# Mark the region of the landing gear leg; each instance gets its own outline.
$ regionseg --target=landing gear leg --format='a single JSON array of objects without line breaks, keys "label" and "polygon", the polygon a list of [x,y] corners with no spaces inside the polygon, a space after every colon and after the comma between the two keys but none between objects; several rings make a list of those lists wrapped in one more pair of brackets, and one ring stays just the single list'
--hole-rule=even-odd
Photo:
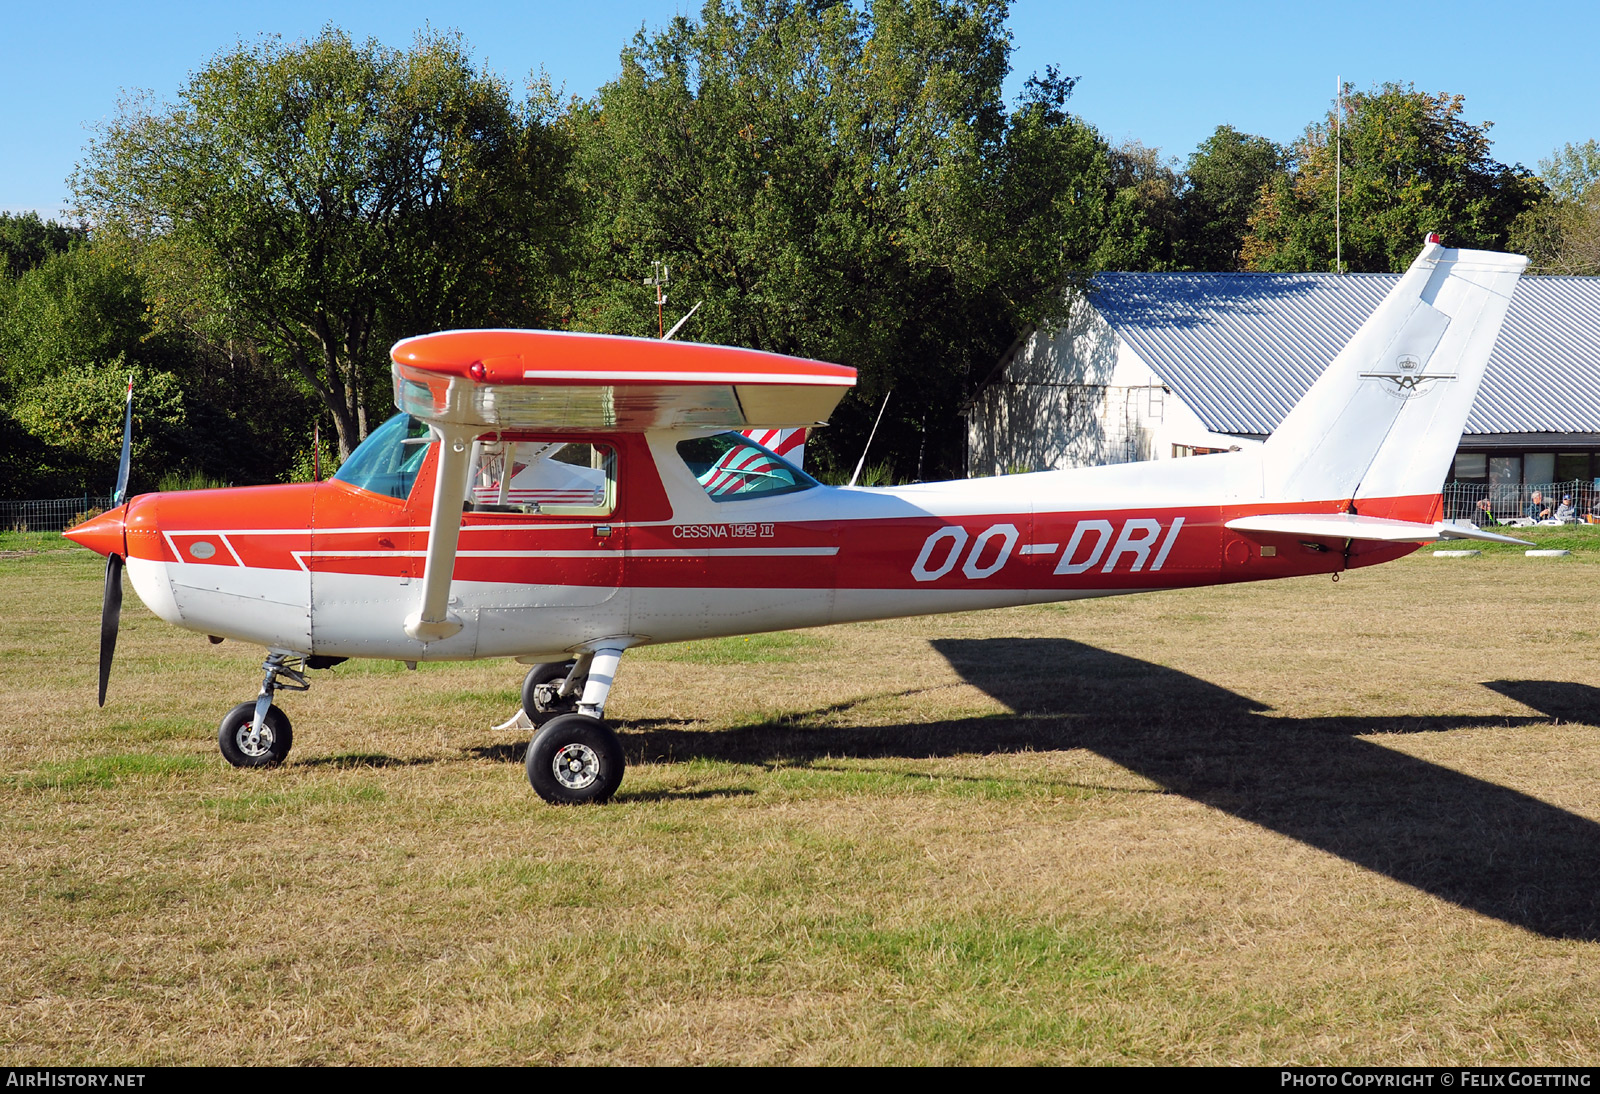
[{"label": "landing gear leg", "polygon": [[544,723],[533,736],[527,752],[526,768],[530,784],[543,800],[556,804],[600,803],[609,799],[621,783],[625,766],[623,750],[615,732],[601,719],[623,650],[619,648],[604,648],[579,657],[569,672],[557,697],[569,702],[576,697],[576,712],[557,715]]},{"label": "landing gear leg", "polygon": [[286,715],[271,702],[275,692],[279,688],[297,691],[309,690],[310,682],[304,671],[305,661],[298,655],[283,651],[271,651],[263,664],[264,676],[256,701],[238,705],[224,718],[219,728],[219,747],[225,759],[234,766],[268,766],[283,762],[292,746],[292,727]]}]

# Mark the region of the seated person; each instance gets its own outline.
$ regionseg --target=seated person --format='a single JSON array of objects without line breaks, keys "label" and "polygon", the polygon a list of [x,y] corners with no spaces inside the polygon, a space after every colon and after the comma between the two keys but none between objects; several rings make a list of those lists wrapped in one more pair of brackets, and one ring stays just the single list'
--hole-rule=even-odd
[{"label": "seated person", "polygon": [[1524,509],[1524,518],[1535,521],[1549,518],[1552,510],[1544,503],[1541,491],[1534,490],[1531,495],[1530,503]]},{"label": "seated person", "polygon": [[1492,511],[1491,504],[1488,498],[1481,498],[1476,504],[1471,519],[1476,526],[1483,527],[1499,523]]},{"label": "seated person", "polygon": [[1570,495],[1563,495],[1562,499],[1554,513],[1554,519],[1562,523],[1574,523],[1578,518]]}]

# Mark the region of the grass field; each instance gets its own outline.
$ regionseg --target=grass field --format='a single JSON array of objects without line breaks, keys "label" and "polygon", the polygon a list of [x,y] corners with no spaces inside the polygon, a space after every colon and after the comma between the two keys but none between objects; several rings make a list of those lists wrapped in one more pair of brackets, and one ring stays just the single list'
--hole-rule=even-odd
[{"label": "grass field", "polygon": [[630,653],[609,707],[631,763],[618,800],[602,808],[552,809],[531,794],[520,766],[523,742],[489,730],[513,711],[521,669],[508,662],[454,665],[344,664],[281,703],[296,725],[296,751],[283,769],[239,772],[217,756],[215,723],[258,686],[261,651],[168,628],[129,597],[108,706],[93,706],[101,560],[51,537],[4,536],[0,541],[0,1041],[6,1063],[1142,1063],[1594,1063],[1600,1042],[1600,552],[1584,540],[1569,559],[1417,557],[1349,575],[716,641]]}]

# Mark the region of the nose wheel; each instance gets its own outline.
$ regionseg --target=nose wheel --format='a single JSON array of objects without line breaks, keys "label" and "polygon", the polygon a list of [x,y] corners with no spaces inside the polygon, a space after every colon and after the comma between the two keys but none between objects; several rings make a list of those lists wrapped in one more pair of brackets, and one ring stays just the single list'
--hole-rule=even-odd
[{"label": "nose wheel", "polygon": [[283,762],[292,746],[292,726],[283,711],[271,702],[277,689],[308,691],[310,684],[304,670],[307,661],[298,655],[274,650],[263,663],[264,679],[257,700],[240,704],[231,710],[219,726],[218,742],[223,756],[234,767],[255,767],[272,766]]},{"label": "nose wheel", "polygon": [[292,726],[287,716],[275,704],[268,707],[258,732],[252,732],[257,703],[252,701],[239,704],[226,715],[219,726],[218,741],[223,757],[235,767],[260,767],[277,765],[285,759],[292,745]]}]

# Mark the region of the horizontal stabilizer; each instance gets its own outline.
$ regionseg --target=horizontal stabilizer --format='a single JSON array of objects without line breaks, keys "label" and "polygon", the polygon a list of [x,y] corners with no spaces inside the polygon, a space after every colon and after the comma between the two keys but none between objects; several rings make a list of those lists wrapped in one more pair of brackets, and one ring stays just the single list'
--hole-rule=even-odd
[{"label": "horizontal stabilizer", "polygon": [[1235,531],[1273,533],[1319,539],[1343,539],[1385,542],[1429,542],[1441,539],[1470,539],[1521,544],[1525,541],[1481,530],[1469,524],[1446,522],[1423,523],[1340,513],[1314,513],[1310,514],[1274,514],[1244,517],[1226,522],[1226,527]]},{"label": "horizontal stabilizer", "polygon": [[1533,542],[1483,530],[1468,522],[1442,522],[1439,526],[1441,530],[1440,539],[1466,539],[1513,544],[1525,546],[1535,546]]}]

